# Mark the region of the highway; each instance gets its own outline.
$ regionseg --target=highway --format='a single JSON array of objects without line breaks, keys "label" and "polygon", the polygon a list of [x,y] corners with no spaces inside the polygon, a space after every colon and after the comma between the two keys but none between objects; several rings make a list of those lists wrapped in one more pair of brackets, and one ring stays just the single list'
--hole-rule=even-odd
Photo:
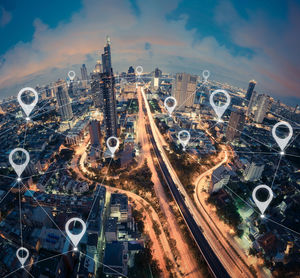
[{"label": "highway", "polygon": [[[164,161],[157,145],[156,144],[152,131],[151,127],[148,122],[146,125],[146,130],[148,134],[158,161],[166,182],[170,190],[187,225],[199,249],[207,263],[209,267],[211,272],[215,277],[222,278],[230,277],[230,276],[219,260],[207,241],[202,232],[202,229],[198,226],[185,202],[185,198],[181,193],[174,182]],[[148,111],[151,110],[147,106],[147,101],[143,93],[145,104]]]}]

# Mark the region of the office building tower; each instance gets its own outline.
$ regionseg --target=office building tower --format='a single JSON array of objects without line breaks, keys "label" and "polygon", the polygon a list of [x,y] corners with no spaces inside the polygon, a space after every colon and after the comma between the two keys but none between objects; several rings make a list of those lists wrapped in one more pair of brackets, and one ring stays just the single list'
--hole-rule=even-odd
[{"label": "office building tower", "polygon": [[255,84],[256,86],[256,81],[254,80],[250,80],[249,83],[248,89],[246,95],[246,99],[249,100],[251,99],[252,94],[254,90]]},{"label": "office building tower", "polygon": [[253,92],[250,99],[247,110],[246,115],[249,116],[251,115],[253,109],[256,104],[257,97],[258,95],[256,91],[253,91]]},{"label": "office building tower", "polygon": [[82,80],[88,80],[87,68],[86,67],[84,63],[81,68],[81,74]]},{"label": "office building tower", "polygon": [[107,36],[107,42],[104,48],[104,52],[102,55],[102,59],[103,71],[100,75],[100,94],[102,94],[101,98],[103,99],[103,110],[104,122],[106,134],[106,138],[113,136],[117,136],[117,125],[116,102],[116,95],[114,85],[115,87],[115,79],[113,74],[113,70],[111,66],[111,59],[110,40]]},{"label": "office building tower", "polygon": [[100,88],[100,82],[101,74],[97,72],[94,71],[91,75],[91,92],[95,107],[102,109],[103,107],[103,95]]},{"label": "office building tower", "polygon": [[162,72],[159,68],[155,68],[154,73],[154,77],[158,78],[162,77]]},{"label": "office building tower", "polygon": [[86,88],[88,84],[88,76],[87,69],[84,63],[81,68],[81,71],[82,85],[85,89]]},{"label": "office building tower", "polygon": [[58,105],[59,113],[61,117],[62,120],[65,121],[72,119],[73,115],[72,108],[70,100],[68,93],[66,89],[63,85],[62,85],[58,87],[57,90],[56,96]]},{"label": "office building tower", "polygon": [[156,68],[153,73],[153,76],[151,82],[151,88],[154,90],[158,90],[160,85],[160,79],[162,75],[162,71],[158,68]]},{"label": "office building tower", "polygon": [[127,77],[127,81],[130,82],[135,82],[135,71],[133,67],[131,65],[128,70]]},{"label": "office building tower", "polygon": [[172,88],[172,95],[177,101],[177,107],[182,108],[187,107],[191,107],[193,106],[196,92],[197,84],[197,76],[192,75],[185,73],[177,73]]},{"label": "office building tower", "polygon": [[262,162],[256,161],[252,161],[246,168],[244,172],[244,179],[247,181],[256,181],[260,179],[262,175],[262,173],[264,169],[264,165]]},{"label": "office building tower", "polygon": [[101,140],[102,136],[101,135],[100,122],[96,120],[91,120],[90,122],[89,129],[91,145],[94,146],[100,146],[101,144]]},{"label": "office building tower", "polygon": [[101,60],[97,60],[97,62],[95,66],[94,73],[102,73],[102,67]]},{"label": "office building tower", "polygon": [[232,111],[230,117],[226,132],[226,137],[229,142],[231,142],[237,139],[239,139],[244,127],[245,120],[245,116],[243,112],[239,110],[237,111]]},{"label": "office building tower", "polygon": [[257,96],[256,106],[256,110],[254,114],[254,121],[258,123],[262,123],[266,115],[270,108],[271,104],[271,100],[269,96],[264,94]]}]

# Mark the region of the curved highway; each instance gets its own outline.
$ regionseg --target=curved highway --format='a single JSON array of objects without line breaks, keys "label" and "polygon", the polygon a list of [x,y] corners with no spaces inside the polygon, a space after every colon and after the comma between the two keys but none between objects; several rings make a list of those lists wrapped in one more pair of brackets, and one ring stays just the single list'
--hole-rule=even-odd
[{"label": "curved highway", "polygon": [[146,125],[146,130],[149,135],[150,140],[159,163],[160,168],[163,174],[164,178],[183,217],[191,233],[199,249],[207,263],[209,267],[211,272],[215,277],[222,278],[229,278],[230,276],[219,260],[207,241],[202,232],[202,229],[197,224],[187,206],[185,202],[185,199],[178,189],[171,176],[158,148],[153,135],[151,127],[148,122]]}]

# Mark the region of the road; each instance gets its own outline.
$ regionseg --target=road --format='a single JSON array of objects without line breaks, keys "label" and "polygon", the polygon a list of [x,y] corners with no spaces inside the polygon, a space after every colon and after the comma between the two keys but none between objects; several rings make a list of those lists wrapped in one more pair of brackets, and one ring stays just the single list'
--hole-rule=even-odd
[{"label": "road", "polygon": [[[153,244],[152,248],[151,248],[154,260],[157,260],[162,271],[162,277],[168,277],[169,273],[166,266],[165,260],[165,256],[170,259],[173,264],[176,265],[173,255],[166,236],[164,232],[158,215],[150,204],[145,200],[139,196],[132,192],[112,187],[106,185],[102,185],[107,188],[107,192],[114,193],[120,193],[125,194],[132,199],[139,208],[143,207],[145,212],[145,230],[148,234]],[[84,141],[84,142],[75,148],[75,154],[71,162],[74,171],[77,175],[77,177],[90,183],[92,183],[95,181],[90,181],[87,177],[82,174],[81,170],[88,174],[92,175],[84,166],[84,160],[86,156],[86,149],[89,142],[89,136]],[[155,220],[159,225],[162,232],[159,237],[155,233],[153,229],[153,220]],[[80,164],[81,171],[78,167]],[[148,209],[145,208],[148,207]]]},{"label": "road", "polygon": [[[199,224],[195,220],[193,216],[199,214],[189,197],[186,193],[181,183],[168,159],[162,146],[161,145],[158,133],[159,133],[152,116],[143,88],[141,90],[144,100],[148,117],[150,123],[147,127],[147,131],[149,134],[151,142],[159,163],[161,169],[171,192],[186,223],[193,237],[209,267],[212,273],[216,277],[225,278],[230,276],[226,269],[231,270],[232,262],[225,268],[213,250],[203,234]],[[247,277],[240,274],[237,276],[231,276],[234,277]],[[219,254],[217,251],[217,254],[222,256],[223,253]],[[220,247],[218,251],[221,251]]]},{"label": "road", "polygon": [[161,210],[162,210],[168,220],[166,224],[168,230],[171,238],[175,240],[177,249],[179,254],[176,260],[181,273],[183,273],[184,277],[194,278],[198,278],[203,276],[201,270],[188,245],[185,240],[180,228],[177,220],[173,212],[169,201],[165,193],[165,191],[162,185],[155,167],[152,155],[150,150],[151,144],[149,141],[149,136],[145,131],[147,118],[143,111],[144,106],[140,87],[138,87],[138,93],[139,111],[138,118],[137,135],[138,141],[141,145],[142,149],[141,150],[139,161],[143,162],[145,158],[152,174],[151,180],[154,184],[154,189],[157,197],[158,197]]},{"label": "road", "polygon": [[[235,240],[231,231],[231,228],[223,222],[219,220],[214,208],[210,205],[205,202],[209,194],[202,190],[207,189],[207,186],[210,181],[213,171],[222,165],[228,163],[228,152],[225,146],[222,146],[222,151],[218,154],[218,159],[220,162],[197,177],[195,184],[194,199],[198,209],[205,221],[206,226],[205,230],[210,229],[218,238],[222,243],[223,246],[227,246],[235,252],[241,258],[239,267],[242,267],[246,272],[247,268],[247,265],[253,265],[257,272],[258,277],[270,277],[270,273],[266,273],[265,270],[260,267],[257,258],[252,256],[248,256]],[[224,154],[224,158],[222,159],[223,154]]]}]

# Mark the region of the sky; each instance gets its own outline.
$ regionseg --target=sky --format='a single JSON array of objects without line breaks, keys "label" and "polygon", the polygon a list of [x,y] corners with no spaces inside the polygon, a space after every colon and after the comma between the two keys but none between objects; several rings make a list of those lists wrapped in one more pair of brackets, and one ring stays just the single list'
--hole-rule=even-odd
[{"label": "sky", "polygon": [[60,78],[66,78],[68,70],[73,70],[80,75],[80,65],[84,63],[91,72],[103,48],[107,34],[111,37],[112,46],[112,64],[115,72],[127,71],[128,67],[141,65],[145,71],[151,71],[157,66],[164,72],[186,72],[194,74],[201,74],[202,70],[207,69],[211,71],[211,79],[229,83],[246,89],[250,80],[254,78],[257,82],[256,90],[260,93],[268,94],[289,104],[300,104],[300,57],[298,53],[300,48],[300,1],[266,1],[254,0],[250,1],[230,0],[213,1],[209,0],[153,0],[149,1],[139,0],[54,0],[50,1],[30,0],[0,0],[0,34],[1,38],[0,51],[0,99],[10,95],[16,95],[23,86],[45,85]]}]

